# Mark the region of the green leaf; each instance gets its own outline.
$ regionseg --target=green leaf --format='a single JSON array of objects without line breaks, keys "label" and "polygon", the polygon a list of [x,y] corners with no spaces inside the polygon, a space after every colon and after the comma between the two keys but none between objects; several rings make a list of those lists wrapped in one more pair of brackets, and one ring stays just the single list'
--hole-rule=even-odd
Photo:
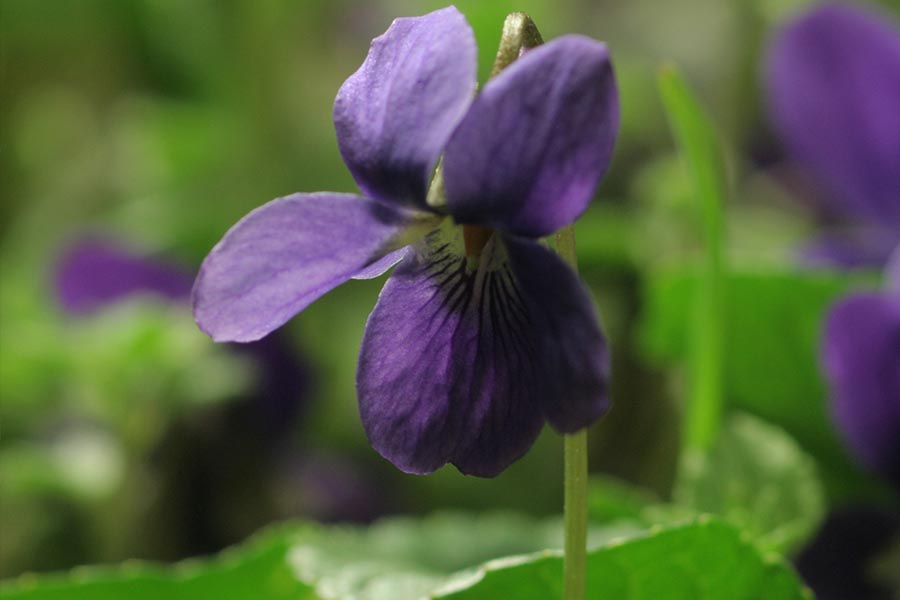
[{"label": "green leaf", "polygon": [[728,418],[710,451],[687,451],[683,456],[671,503],[665,503],[648,491],[614,479],[596,477],[592,479],[589,500],[590,519],[595,523],[625,525],[647,529],[655,526],[680,522],[704,514],[712,514],[731,523],[763,550],[785,553],[795,548],[813,533],[824,512],[825,504],[824,492],[813,460],[783,431],[749,415],[735,414]]},{"label": "green leaf", "polygon": [[715,437],[721,416],[723,400],[722,369],[723,340],[725,325],[723,294],[723,209],[727,196],[726,171],[715,130],[684,80],[672,67],[663,70],[659,77],[660,92],[680,153],[683,158],[697,206],[699,236],[703,241],[703,256],[698,281],[692,301],[689,360],[691,383],[686,411],[684,440],[688,448],[707,449]]},{"label": "green leaf", "polygon": [[[491,559],[562,547],[562,522],[556,517],[540,520],[510,513],[490,513],[482,515],[469,515],[458,513],[439,513],[422,519],[398,518],[381,521],[367,528],[350,527],[322,528],[314,535],[308,535],[292,550],[291,561],[299,577],[325,598],[353,598],[357,600],[414,600],[428,595],[451,578],[457,578]],[[589,531],[589,542],[595,545],[636,534],[641,530],[632,524],[622,523]]]},{"label": "green leaf", "polygon": [[[259,535],[238,548],[227,550],[213,559],[185,561],[172,567],[135,563],[117,567],[81,568],[64,575],[26,576],[0,586],[0,596],[7,600],[207,599],[352,598],[356,600],[410,600],[429,597],[441,590],[455,589],[454,598],[546,598],[561,592],[562,564],[558,551],[542,550],[561,547],[561,525],[558,518],[539,520],[512,514],[467,515],[446,513],[419,520],[408,518],[386,519],[366,528],[362,527],[286,524]],[[784,564],[767,561],[730,526],[708,520],[665,530],[650,530],[637,537],[636,529],[622,526],[593,530],[590,541],[589,583],[592,596],[603,593],[610,598],[756,598],[763,587],[767,590],[766,598],[800,598],[799,585]],[[659,594],[662,589],[671,590],[674,595]],[[497,556],[518,556],[489,561]]]},{"label": "green leaf", "polygon": [[595,522],[604,523],[619,520],[627,520],[644,522],[648,509],[661,503],[661,500],[650,491],[630,484],[612,477],[599,475],[591,477],[588,502],[590,519]]},{"label": "green leaf", "polygon": [[[601,547],[588,553],[588,597],[622,600],[720,600],[724,598],[787,600],[810,598],[795,574],[780,560],[763,556],[754,545],[743,540],[739,532],[730,525],[707,519],[650,533],[645,536]],[[544,552],[536,555],[501,560],[490,563],[471,575],[454,580],[438,598],[461,600],[496,599],[520,600],[562,598],[562,557],[557,553]]]},{"label": "green leaf", "polygon": [[304,536],[292,550],[290,560],[299,578],[315,589],[322,597],[397,600],[422,597],[437,587],[451,574],[461,569],[469,568],[496,557],[535,551],[550,546],[561,547],[561,530],[558,519],[541,523],[523,516],[498,513],[477,516],[454,513],[439,513],[420,520],[410,518],[397,518],[380,521],[367,528],[351,527],[321,527]]},{"label": "green leaf", "polygon": [[[415,600],[453,588],[452,598],[536,598],[559,597],[562,578],[560,552],[542,549],[561,547],[561,524],[558,518],[540,520],[513,514],[466,515],[446,512],[421,519],[405,518],[387,519],[368,527],[285,524],[254,537],[247,543],[211,559],[187,561],[170,567],[138,563],[112,567],[81,568],[64,575],[26,576],[0,586],[0,596],[5,600],[128,600],[217,598],[262,600],[335,598],[361,600]],[[620,525],[594,529],[590,537],[589,582],[592,595],[602,593],[611,598],[684,598],[761,597],[757,592],[765,587],[767,598],[802,598],[795,578],[781,563],[767,561],[730,526],[708,520],[665,530],[646,530],[639,534],[633,526]],[[657,594],[661,589],[671,589],[675,595]]]},{"label": "green leaf", "polygon": [[701,516],[696,509],[679,504],[664,502],[651,491],[611,477],[603,476],[593,476],[590,481],[588,506],[590,522],[604,530],[629,527],[642,533],[654,527],[667,526],[685,522]]},{"label": "green leaf", "polygon": [[140,563],[127,564],[117,567],[99,567],[79,568],[67,574],[44,576],[28,575],[0,585],[0,597],[4,600],[175,600],[226,598],[230,600],[299,600],[315,598],[308,586],[296,579],[287,560],[288,552],[298,535],[298,526],[284,526],[266,532],[253,538],[241,547],[227,550],[215,558],[207,561],[193,560],[166,567]]},{"label": "green leaf", "polygon": [[697,511],[719,515],[736,526],[765,549],[784,553],[807,539],[814,531],[824,513],[824,493],[817,476],[814,463],[786,433],[751,416],[738,414],[731,416],[709,453],[689,452],[684,455],[673,495],[676,502]]},{"label": "green leaf", "polygon": [[[725,282],[725,307],[728,325],[726,332],[724,360],[726,397],[730,405],[747,411],[783,428],[818,460],[822,477],[831,496],[844,497],[850,494],[871,494],[877,492],[869,478],[850,462],[836,435],[827,412],[827,390],[819,369],[818,356],[819,337],[826,310],[837,298],[864,283],[874,282],[875,278],[817,270],[793,271],[757,271],[732,269]],[[650,275],[645,296],[647,300],[641,331],[643,346],[660,361],[676,361],[686,353],[689,342],[691,303],[698,277],[690,268],[663,270]]]},{"label": "green leaf", "polygon": [[[115,567],[78,569],[68,574],[23,577],[0,586],[0,597],[12,600],[87,600],[163,598],[265,598],[353,598],[357,600],[414,600],[431,593],[453,576],[497,557],[562,547],[562,523],[558,517],[541,520],[510,513],[480,514],[440,513],[422,519],[400,518],[384,519],[368,527],[288,524],[253,538],[244,545],[212,559],[190,561],[170,567],[138,563]],[[625,523],[604,528],[593,528],[589,540],[596,545],[638,533],[640,528]]]}]

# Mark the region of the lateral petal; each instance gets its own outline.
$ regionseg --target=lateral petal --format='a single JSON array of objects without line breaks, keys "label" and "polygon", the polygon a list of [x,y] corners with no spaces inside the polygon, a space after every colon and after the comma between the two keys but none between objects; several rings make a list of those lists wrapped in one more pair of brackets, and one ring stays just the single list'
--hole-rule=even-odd
[{"label": "lateral petal", "polygon": [[590,294],[574,272],[554,253],[535,242],[507,237],[505,241],[512,269],[532,319],[532,326],[539,336],[537,360],[546,386],[542,398],[542,405],[548,421],[559,432],[572,433],[589,425],[606,413],[610,407],[608,392],[610,357],[607,342],[602,332]]},{"label": "lateral petal", "polygon": [[350,194],[316,193],[312,194],[296,194],[274,200],[254,210],[232,227],[204,260],[193,288],[194,316],[201,329],[217,341],[249,342],[259,339],[280,326],[315,300],[406,242],[401,238],[417,220],[417,215]]}]

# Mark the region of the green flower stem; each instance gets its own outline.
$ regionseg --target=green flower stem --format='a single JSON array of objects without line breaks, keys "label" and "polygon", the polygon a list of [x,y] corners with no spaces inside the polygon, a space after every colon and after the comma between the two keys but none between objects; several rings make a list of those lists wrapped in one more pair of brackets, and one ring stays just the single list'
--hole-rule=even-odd
[{"label": "green flower stem", "polygon": [[587,429],[583,429],[575,433],[564,435],[564,455],[565,469],[564,492],[564,600],[583,600],[586,596],[587,522],[588,458]]},{"label": "green flower stem", "polygon": [[[587,491],[588,470],[587,453],[587,429],[564,436],[564,527],[565,545],[564,572],[564,600],[584,600],[586,592]],[[542,37],[532,19],[526,13],[512,13],[506,17],[499,46],[491,74],[493,78],[518,58],[523,50],[535,47],[543,43]],[[559,256],[577,272],[574,230],[571,224],[555,234],[556,250]]]},{"label": "green flower stem", "polygon": [[[586,594],[587,495],[588,491],[588,459],[587,428],[564,436],[564,600],[583,600]],[[557,254],[577,273],[577,259],[573,226],[569,225],[556,233],[555,238]]]}]

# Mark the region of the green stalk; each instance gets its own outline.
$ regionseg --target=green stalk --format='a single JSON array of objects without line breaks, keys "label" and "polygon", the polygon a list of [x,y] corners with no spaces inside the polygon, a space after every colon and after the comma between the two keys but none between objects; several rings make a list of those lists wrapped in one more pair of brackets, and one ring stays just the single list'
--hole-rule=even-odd
[{"label": "green stalk", "polygon": [[587,524],[588,458],[587,429],[583,429],[575,433],[564,435],[564,460],[565,466],[564,497],[564,600],[582,600],[586,597],[587,545]]},{"label": "green stalk", "polygon": [[728,191],[725,163],[714,128],[688,86],[674,67],[666,67],[661,71],[659,79],[660,91],[679,151],[685,164],[696,203],[700,237],[703,244],[704,256],[699,268],[697,285],[693,302],[692,327],[689,356],[690,392],[686,410],[683,444],[686,450],[704,451],[710,448],[718,432],[722,416],[724,399],[723,382],[723,352],[726,321],[724,289],[726,270],[723,239],[724,223],[723,213]]},{"label": "green stalk", "polygon": [[[564,600],[584,600],[586,593],[587,528],[588,460],[587,428],[564,436]],[[577,273],[577,259],[573,226],[569,225],[556,233],[555,237],[557,254]]]},{"label": "green stalk", "polygon": [[[564,436],[564,600],[584,600],[586,593],[587,486],[588,472],[587,430],[583,429],[575,433]],[[495,76],[519,57],[522,50],[535,47],[543,43],[540,33],[531,18],[526,13],[512,13],[506,18],[499,46],[490,77]],[[571,224],[555,234],[556,250],[559,256],[577,272],[574,230]]]}]

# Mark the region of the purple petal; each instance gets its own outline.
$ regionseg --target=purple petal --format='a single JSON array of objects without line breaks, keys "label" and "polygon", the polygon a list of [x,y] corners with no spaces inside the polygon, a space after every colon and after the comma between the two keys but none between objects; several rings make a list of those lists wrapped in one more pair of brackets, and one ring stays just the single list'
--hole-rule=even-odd
[{"label": "purple petal", "polygon": [[832,388],[832,411],[839,429],[850,448],[864,464],[900,483],[900,305],[885,295],[869,293],[849,296],[832,308],[827,320],[823,351],[824,367]]},{"label": "purple petal", "polygon": [[900,226],[900,100],[900,31],[894,23],[873,13],[842,5],[824,5],[804,14],[787,25],[776,38],[768,58],[767,83],[774,126],[792,156],[832,189],[832,206],[846,215],[866,219],[894,228]]},{"label": "purple petal", "polygon": [[187,270],[176,264],[162,260],[149,258],[133,253],[114,243],[96,240],[83,240],[73,245],[64,252],[57,265],[55,282],[58,298],[65,311],[74,314],[85,314],[90,313],[106,305],[136,294],[149,294],[172,300],[186,299],[190,293],[191,277]]},{"label": "purple petal", "polygon": [[798,257],[803,264],[815,267],[835,267],[844,269],[865,268],[881,268],[887,263],[892,251],[900,240],[900,233],[869,227],[860,230],[821,235],[799,248]]},{"label": "purple petal", "polygon": [[546,235],[575,220],[587,206],[601,177],[609,165],[618,128],[619,116],[617,91],[606,45],[580,36],[571,35],[559,38],[528,52],[485,86],[447,145],[443,168],[449,210],[459,222],[482,224],[529,237]]},{"label": "purple petal", "polygon": [[381,258],[353,275],[353,279],[361,280],[372,279],[376,278],[382,275],[402,260],[409,250],[409,247],[404,247],[387,254]]},{"label": "purple petal", "polygon": [[[548,251],[528,242],[509,242],[495,234],[486,244],[477,267],[468,266],[459,235],[450,238],[435,233],[407,257],[387,282],[367,325],[361,350],[357,382],[362,421],[372,446],[404,472],[428,473],[451,461],[466,475],[495,476],[530,449],[547,415],[553,424],[567,431],[586,425],[605,409],[605,352],[589,301],[572,273]],[[524,261],[530,261],[537,273],[525,273]],[[546,292],[549,285],[557,288],[552,295]]]},{"label": "purple petal", "polygon": [[885,271],[886,284],[885,287],[889,295],[900,305],[900,244],[895,249],[888,261]]},{"label": "purple petal", "polygon": [[193,290],[194,314],[199,327],[216,340],[245,342],[259,339],[278,327],[315,300],[403,243],[399,239],[416,218],[413,214],[399,211],[368,199],[347,194],[318,193],[314,194],[296,194],[271,201],[248,214],[229,231],[204,260]]},{"label": "purple petal", "polygon": [[447,140],[471,102],[476,86],[476,46],[472,31],[462,14],[452,6],[420,17],[396,19],[386,33],[373,40],[368,56],[360,69],[348,78],[339,91],[334,105],[334,119],[340,151],[359,186],[367,195],[387,201],[425,208],[427,188],[438,158]]},{"label": "purple petal", "polygon": [[560,432],[571,433],[589,425],[606,413],[611,405],[608,396],[609,368],[609,351],[600,327],[590,295],[573,271],[556,255],[537,243],[507,238],[506,243],[511,266],[532,319],[531,325],[540,335],[537,358],[545,388],[542,397],[544,412],[551,425]]},{"label": "purple petal", "polygon": [[509,271],[486,258],[496,244],[488,244],[479,270],[469,270],[458,238],[448,240],[432,234],[430,243],[407,257],[390,277],[368,322],[361,349],[357,383],[362,421],[373,447],[403,471],[428,474],[448,462],[464,462],[458,467],[466,474],[494,476],[528,450],[544,424],[535,390],[539,387],[533,356],[533,337],[523,316]]}]

